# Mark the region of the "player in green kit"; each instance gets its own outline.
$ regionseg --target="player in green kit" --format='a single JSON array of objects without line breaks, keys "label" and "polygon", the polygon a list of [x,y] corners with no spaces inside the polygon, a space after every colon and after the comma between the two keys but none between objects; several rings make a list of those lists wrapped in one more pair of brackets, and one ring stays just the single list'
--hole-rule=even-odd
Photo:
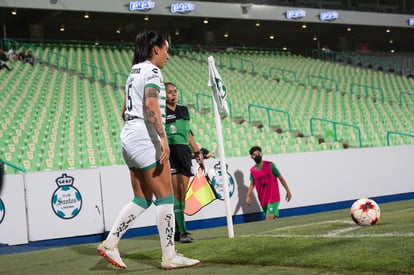
[{"label": "player in green kit", "polygon": [[190,233],[186,230],[184,213],[185,205],[185,197],[189,182],[189,178],[193,175],[192,170],[192,149],[196,158],[197,162],[203,164],[203,157],[191,131],[190,122],[190,118],[188,110],[186,106],[178,105],[178,92],[176,86],[168,81],[165,85],[166,89],[166,131],[170,148],[170,159],[172,182],[174,193],[174,208],[176,227],[175,240],[184,243],[191,242],[193,239]]}]

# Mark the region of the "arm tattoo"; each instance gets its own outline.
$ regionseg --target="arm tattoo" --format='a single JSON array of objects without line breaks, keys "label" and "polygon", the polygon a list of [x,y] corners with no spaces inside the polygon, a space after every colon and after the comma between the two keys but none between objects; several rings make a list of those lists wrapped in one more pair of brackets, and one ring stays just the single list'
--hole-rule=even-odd
[{"label": "arm tattoo", "polygon": [[165,132],[164,127],[160,119],[159,120],[159,115],[153,110],[149,110],[147,111],[149,118],[150,122],[152,123],[159,136],[162,138],[165,136]]},{"label": "arm tattoo", "polygon": [[[147,113],[149,120],[154,127],[158,134],[161,138],[165,137],[165,132],[163,124],[161,119],[161,115],[159,111],[152,109],[147,109]],[[159,95],[159,91],[157,89],[150,87],[146,88],[144,92],[145,100],[149,98],[154,98],[158,99]],[[158,105],[157,108],[159,108]]]},{"label": "arm tattoo", "polygon": [[158,98],[159,96],[159,91],[156,89],[152,87],[147,87],[149,88],[145,88],[144,93],[145,98],[151,98],[149,97]]}]

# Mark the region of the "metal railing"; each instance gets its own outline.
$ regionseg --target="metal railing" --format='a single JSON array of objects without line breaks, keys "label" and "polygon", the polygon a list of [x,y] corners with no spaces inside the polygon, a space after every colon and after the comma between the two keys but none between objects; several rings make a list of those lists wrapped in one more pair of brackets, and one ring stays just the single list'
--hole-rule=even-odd
[{"label": "metal railing", "polygon": [[[211,108],[212,112],[214,107],[213,104],[213,99],[212,95],[198,93],[197,92],[196,97],[195,107],[198,112],[201,112],[202,108],[201,99],[206,97],[209,98],[210,104],[209,103],[209,108]],[[233,117],[232,110],[232,105],[230,100],[228,99],[226,99],[229,109],[229,117],[231,118]]]},{"label": "metal railing", "polygon": [[256,108],[261,109],[265,109],[267,114],[268,126],[271,127],[271,119],[270,112],[274,112],[281,113],[287,116],[288,128],[290,132],[292,131],[290,113],[285,110],[278,109],[254,104],[249,104],[248,107],[249,124],[250,123],[252,123],[252,113],[251,109]]},{"label": "metal railing", "polygon": [[[90,75],[88,75],[88,70],[86,69],[90,68],[91,72],[90,77],[91,77],[93,81],[102,80],[105,85],[107,83],[104,69],[101,69],[103,68],[97,66],[84,63],[82,63],[81,66],[81,73],[85,78]],[[99,72],[101,73],[103,78],[97,78],[97,72]]]},{"label": "metal railing", "polygon": [[[65,65],[65,70],[68,71],[69,65],[68,57],[62,54],[56,52],[50,51],[47,54],[47,60],[48,66],[49,66],[53,65],[59,68],[60,60],[61,62],[62,58]],[[55,57],[55,64],[52,60],[53,57]]]},{"label": "metal railing", "polygon": [[271,67],[269,70],[269,77],[272,78],[276,78],[273,76],[273,72],[278,73],[283,81],[295,81],[297,80],[295,71],[285,69],[276,67]]},{"label": "metal railing", "polygon": [[[241,58],[231,57],[229,59],[229,68],[232,69],[237,69],[240,71],[244,71],[249,72],[252,74],[256,73],[255,72],[254,63],[250,60],[245,59]],[[250,70],[249,70],[245,67],[249,66],[250,68]],[[237,65],[239,66],[236,66]]]},{"label": "metal railing", "polygon": [[383,88],[373,86],[356,83],[351,83],[350,86],[350,96],[351,94],[351,97],[354,92],[354,88],[356,87],[360,87],[364,88],[365,96],[365,98],[368,98],[368,91],[371,90],[376,91],[376,90],[380,92],[381,96],[381,102],[384,103],[384,93],[382,89]]},{"label": "metal railing", "polygon": [[387,146],[391,146],[390,141],[390,137],[391,135],[395,135],[406,136],[414,138],[414,134],[410,133],[406,133],[397,131],[388,131],[386,134],[386,136]]},{"label": "metal railing", "polygon": [[402,97],[404,96],[402,95],[414,96],[414,92],[410,92],[400,91],[399,96],[399,103],[401,107],[403,103]]},{"label": "metal railing", "polygon": [[[6,160],[0,158],[0,165],[6,165],[11,167],[17,170],[22,172],[26,172],[26,170],[22,167],[16,165]],[[0,168],[1,169],[3,169],[3,167]]]},{"label": "metal railing", "polygon": [[308,75],[307,77],[308,81],[308,85],[312,86],[313,84],[314,86],[314,79],[319,80],[320,85],[319,85],[322,89],[326,89],[329,87],[327,83],[333,83],[335,87],[334,91],[338,91],[338,84],[336,80],[331,78],[325,77],[318,75]]},{"label": "metal railing", "polygon": [[359,147],[362,147],[362,142],[361,131],[359,126],[341,122],[336,121],[332,120],[315,117],[312,117],[310,120],[310,133],[312,137],[314,135],[313,126],[313,122],[315,121],[319,121],[332,124],[333,126],[334,141],[337,141],[337,125],[341,125],[346,127],[350,127],[355,129],[358,131],[358,135]]},{"label": "metal railing", "polygon": [[123,83],[125,83],[125,82],[128,77],[128,75],[124,73],[116,72],[114,74],[114,84],[115,88],[121,87],[121,85],[118,85],[118,76],[122,77],[123,79]]}]

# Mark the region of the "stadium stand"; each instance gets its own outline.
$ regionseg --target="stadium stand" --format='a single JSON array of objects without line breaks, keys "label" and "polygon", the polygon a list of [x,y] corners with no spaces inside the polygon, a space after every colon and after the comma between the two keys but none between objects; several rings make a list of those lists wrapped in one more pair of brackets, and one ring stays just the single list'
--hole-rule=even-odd
[{"label": "stadium stand", "polygon": [[[337,62],[319,60],[292,55],[287,52],[255,51],[223,52],[214,53],[218,68],[229,90],[228,98],[231,108],[231,114],[222,118],[226,155],[230,157],[248,155],[248,148],[255,144],[262,145],[265,154],[303,152],[322,150],[337,150],[350,147],[410,144],[414,143],[414,114],[413,79],[405,76],[362,66],[351,66]],[[0,80],[8,92],[1,100],[2,120],[0,133],[1,153],[5,159],[30,171],[39,171],[123,164],[119,151],[119,133],[123,124],[120,113],[123,97],[123,83],[130,67],[132,50],[105,46],[69,45],[31,45],[40,61],[32,67],[22,63],[16,63],[13,72],[0,74]],[[210,90],[207,84],[208,79],[207,52],[196,53],[188,50],[177,49],[171,56],[168,64],[163,72],[165,80],[176,83],[180,89],[182,103],[190,107],[193,130],[199,145],[214,151],[217,145]],[[7,167],[6,173],[16,172],[13,168]]]}]

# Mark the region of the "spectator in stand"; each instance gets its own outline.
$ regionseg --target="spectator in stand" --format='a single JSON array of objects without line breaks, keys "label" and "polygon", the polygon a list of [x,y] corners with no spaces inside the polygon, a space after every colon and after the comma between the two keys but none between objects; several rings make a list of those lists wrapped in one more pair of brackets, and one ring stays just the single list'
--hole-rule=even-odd
[{"label": "spectator in stand", "polygon": [[26,56],[24,60],[26,64],[27,63],[28,63],[32,65],[33,66],[35,62],[35,59],[33,55],[32,50],[28,50],[28,54]]},{"label": "spectator in stand", "polygon": [[19,51],[17,58],[17,59],[21,61],[25,61],[26,57],[26,53],[25,48],[22,47]]},{"label": "spectator in stand", "polygon": [[4,49],[0,48],[0,70],[4,68],[8,70],[9,71],[13,70],[11,69],[13,68],[9,68],[6,62],[9,60],[8,56],[6,54],[3,50]]},{"label": "spectator in stand", "polygon": [[16,50],[16,48],[17,47],[13,46],[9,49],[8,54],[8,56],[10,60],[14,61],[18,60],[18,54]]}]

